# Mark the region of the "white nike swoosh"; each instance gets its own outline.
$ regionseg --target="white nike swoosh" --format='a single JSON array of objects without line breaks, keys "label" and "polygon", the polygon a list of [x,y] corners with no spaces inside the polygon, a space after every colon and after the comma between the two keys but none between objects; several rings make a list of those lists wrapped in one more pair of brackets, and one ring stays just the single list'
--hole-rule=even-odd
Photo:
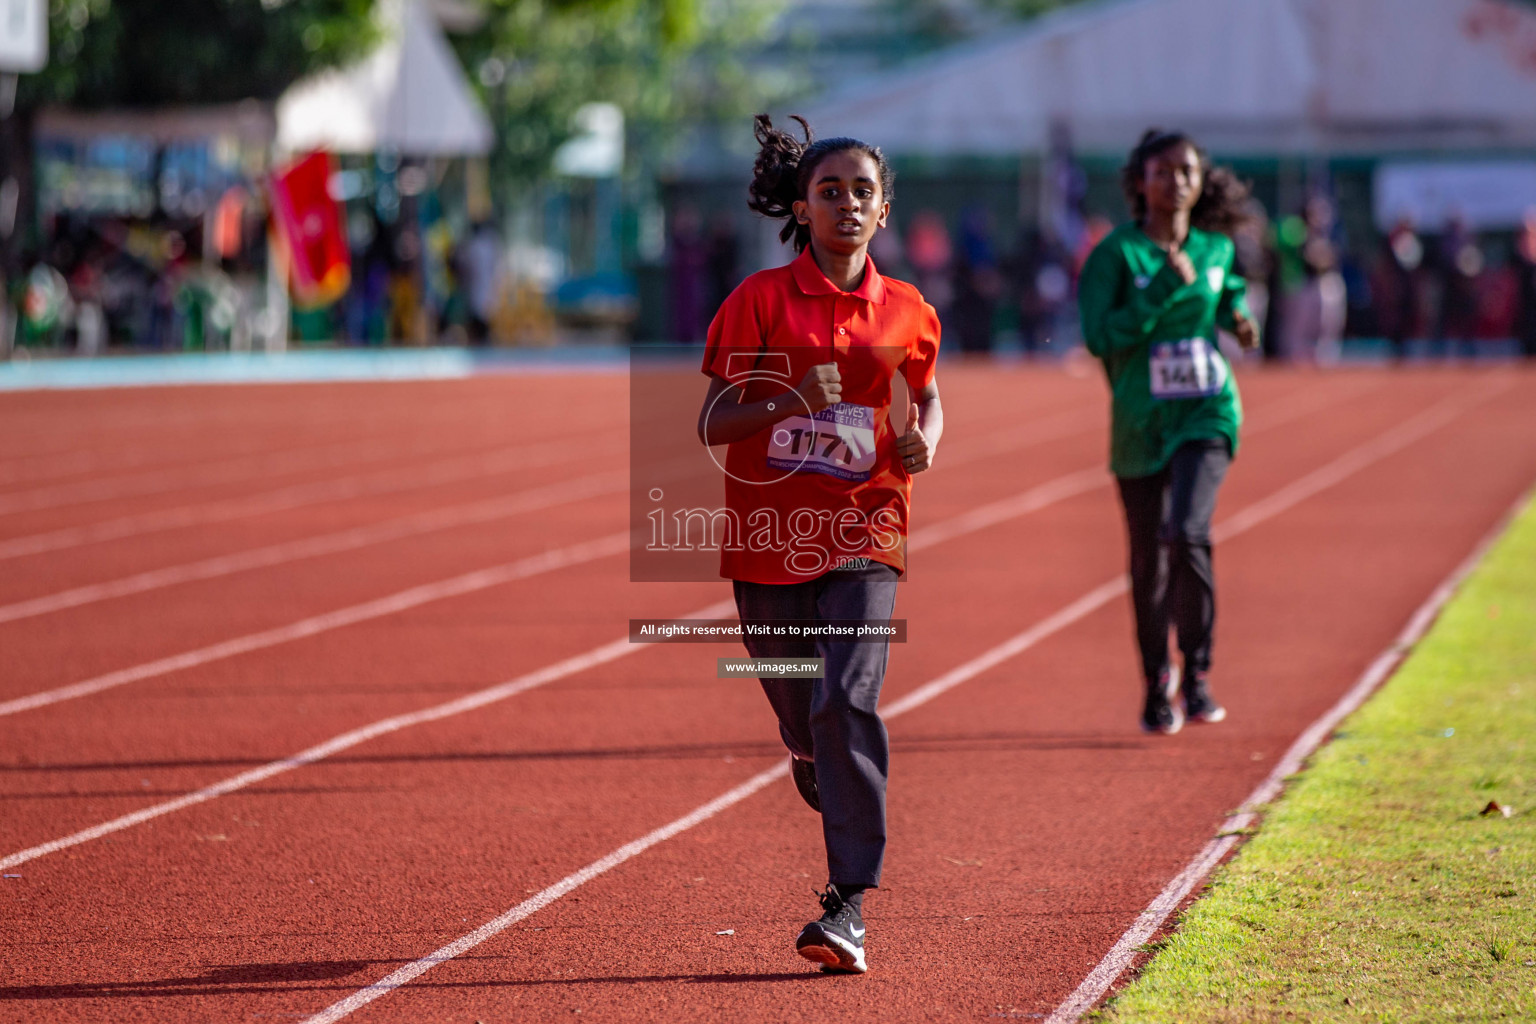
[{"label": "white nike swoosh", "polygon": [[862,927],[858,928],[850,928],[851,934],[857,939],[862,939],[865,933],[866,929]]}]

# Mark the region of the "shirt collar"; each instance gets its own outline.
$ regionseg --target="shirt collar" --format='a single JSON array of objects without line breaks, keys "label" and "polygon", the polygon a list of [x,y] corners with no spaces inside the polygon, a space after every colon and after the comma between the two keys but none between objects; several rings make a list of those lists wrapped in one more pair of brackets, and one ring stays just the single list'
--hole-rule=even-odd
[{"label": "shirt collar", "polygon": [[881,276],[878,272],[873,258],[866,256],[866,271],[858,288],[846,293],[837,288],[825,275],[815,261],[811,248],[807,246],[791,264],[792,272],[799,289],[806,295],[826,295],[845,294],[878,304],[886,303],[886,290]]}]

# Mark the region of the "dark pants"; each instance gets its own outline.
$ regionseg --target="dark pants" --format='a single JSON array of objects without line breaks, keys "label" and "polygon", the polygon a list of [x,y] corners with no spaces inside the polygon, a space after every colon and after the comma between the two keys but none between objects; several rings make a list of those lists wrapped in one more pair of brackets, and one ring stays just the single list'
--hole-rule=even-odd
[{"label": "dark pants", "polygon": [[1131,588],[1139,646],[1145,679],[1154,683],[1169,665],[1168,633],[1170,624],[1175,628],[1186,673],[1204,673],[1210,668],[1215,612],[1215,595],[1210,528],[1218,490],[1232,458],[1226,439],[1209,439],[1181,445],[1163,471],[1149,477],[1117,478],[1129,534]]},{"label": "dark pants", "polygon": [[[779,720],[781,736],[792,754],[815,763],[830,881],[839,886],[875,886],[879,883],[886,839],[885,798],[889,756],[887,732],[876,710],[887,662],[888,644],[836,641],[747,637],[744,644],[752,658],[824,658],[825,676],[820,679],[761,679],[761,684]],[[776,585],[734,581],[736,603],[742,620],[764,622],[779,620],[889,620],[894,609],[898,574],[885,564],[873,563],[863,568],[831,572],[805,583]]]}]

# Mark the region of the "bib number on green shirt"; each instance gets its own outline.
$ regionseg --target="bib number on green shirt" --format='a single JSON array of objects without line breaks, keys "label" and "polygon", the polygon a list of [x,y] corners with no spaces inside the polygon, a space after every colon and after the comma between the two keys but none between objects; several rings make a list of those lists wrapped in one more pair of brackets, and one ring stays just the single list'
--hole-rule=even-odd
[{"label": "bib number on green shirt", "polygon": [[1153,344],[1150,351],[1150,386],[1152,397],[1161,400],[1206,397],[1219,394],[1226,380],[1228,370],[1224,360],[1207,339],[1194,338]]}]

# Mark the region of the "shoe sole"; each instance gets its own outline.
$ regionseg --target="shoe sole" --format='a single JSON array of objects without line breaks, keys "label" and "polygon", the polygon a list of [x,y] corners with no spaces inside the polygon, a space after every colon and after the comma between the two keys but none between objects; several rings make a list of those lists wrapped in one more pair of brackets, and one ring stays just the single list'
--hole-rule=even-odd
[{"label": "shoe sole", "polygon": [[1149,726],[1144,722],[1139,723],[1143,732],[1150,734],[1173,735],[1181,731],[1184,724],[1183,715],[1175,708],[1175,718],[1173,723],[1167,727],[1159,726]]},{"label": "shoe sole", "polygon": [[867,966],[863,957],[863,950],[859,951],[856,957],[839,947],[827,945],[812,944],[796,948],[797,952],[806,959],[821,965],[824,971],[840,973],[862,974],[867,972]]},{"label": "shoe sole", "polygon": [[1198,715],[1188,715],[1186,720],[1192,723],[1209,724],[1219,723],[1227,718],[1227,712],[1225,708],[1218,708],[1213,711],[1202,713]]}]

